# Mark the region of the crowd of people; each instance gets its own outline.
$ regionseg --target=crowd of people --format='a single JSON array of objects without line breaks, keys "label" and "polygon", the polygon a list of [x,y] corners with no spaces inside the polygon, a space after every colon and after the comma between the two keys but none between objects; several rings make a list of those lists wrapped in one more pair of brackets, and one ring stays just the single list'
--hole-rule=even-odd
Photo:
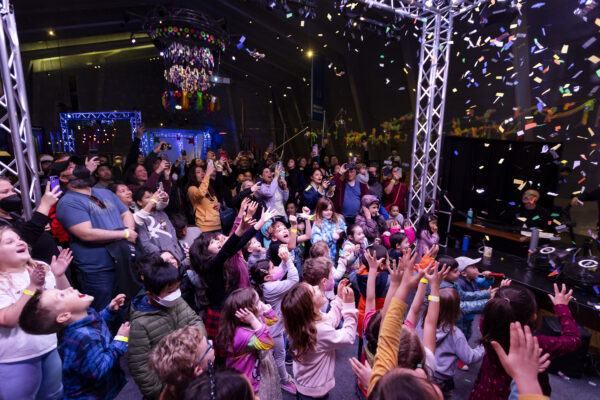
[{"label": "crowd of people", "polygon": [[[477,259],[439,255],[437,215],[425,213],[414,227],[405,217],[407,191],[397,150],[379,166],[371,162],[366,142],[362,154],[343,162],[316,146],[308,157],[280,159],[269,149],[259,156],[245,150],[230,158],[223,149],[209,150],[203,159],[165,158],[166,142],[161,142],[145,157],[139,150],[144,128],[139,129],[127,156],[57,154],[40,158],[45,193],[29,221],[21,216],[21,199],[8,178],[0,178],[0,399],[113,399],[127,382],[118,360],[125,355],[129,372],[145,399],[281,399],[283,390],[301,399],[327,399],[335,386],[336,350],[358,342],[358,352],[345,367],[345,373],[356,375],[356,398],[381,399],[439,399],[451,397],[456,370],[483,360],[470,399],[545,399],[551,391],[546,370],[550,359],[574,351],[581,343],[579,331],[568,307],[572,292],[557,286],[551,299],[563,330],[560,337],[532,336],[530,327],[539,313],[532,292],[505,279],[495,285],[489,271],[479,272]],[[474,329],[481,329],[482,340],[475,348],[467,343]],[[480,328],[473,328],[476,314],[481,314]]]}]

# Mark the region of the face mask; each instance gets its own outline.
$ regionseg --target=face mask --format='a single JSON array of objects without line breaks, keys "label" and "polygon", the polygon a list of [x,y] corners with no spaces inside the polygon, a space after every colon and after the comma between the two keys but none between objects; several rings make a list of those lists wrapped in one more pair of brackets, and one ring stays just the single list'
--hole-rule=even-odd
[{"label": "face mask", "polygon": [[0,208],[7,212],[11,212],[20,213],[22,210],[22,202],[21,198],[18,194],[14,194],[6,197],[0,200]]},{"label": "face mask", "polygon": [[177,300],[181,297],[181,293],[180,289],[177,289],[177,290],[171,293],[165,297],[163,298],[157,297],[156,302],[161,305],[168,308],[172,307],[176,304]]},{"label": "face mask", "polygon": [[329,282],[328,287],[327,286],[326,291],[333,291],[335,282],[334,281],[332,278]]},{"label": "face mask", "polygon": [[171,178],[175,183],[178,179],[178,175],[175,173],[171,175]]},{"label": "face mask", "polygon": [[275,267],[272,274],[272,279],[273,281],[277,281],[281,279],[285,274],[285,273],[284,269],[279,266],[277,267]]}]

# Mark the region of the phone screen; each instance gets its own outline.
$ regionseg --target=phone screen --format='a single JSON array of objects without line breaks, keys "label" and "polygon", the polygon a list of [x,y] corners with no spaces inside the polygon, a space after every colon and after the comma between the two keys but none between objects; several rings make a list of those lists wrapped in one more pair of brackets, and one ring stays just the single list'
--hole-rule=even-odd
[{"label": "phone screen", "polygon": [[60,182],[58,176],[51,176],[49,177],[50,185],[50,189],[53,190],[57,187],[60,187]]}]

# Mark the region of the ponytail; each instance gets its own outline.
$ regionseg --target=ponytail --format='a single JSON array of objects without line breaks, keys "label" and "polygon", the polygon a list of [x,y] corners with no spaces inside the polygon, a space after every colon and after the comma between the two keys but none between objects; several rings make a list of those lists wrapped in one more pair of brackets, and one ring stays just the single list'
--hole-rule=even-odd
[{"label": "ponytail", "polygon": [[252,284],[261,299],[263,298],[263,294],[262,285],[265,281],[266,276],[269,274],[270,260],[266,259],[262,259],[253,264],[250,268],[250,276],[252,280]]}]

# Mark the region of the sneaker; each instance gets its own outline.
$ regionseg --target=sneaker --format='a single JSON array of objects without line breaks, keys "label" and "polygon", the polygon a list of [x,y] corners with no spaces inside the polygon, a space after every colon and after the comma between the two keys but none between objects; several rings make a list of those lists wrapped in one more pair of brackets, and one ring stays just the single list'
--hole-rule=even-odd
[{"label": "sneaker", "polygon": [[286,352],[285,360],[285,364],[289,366],[293,365],[293,360],[292,356],[288,353]]},{"label": "sneaker", "polygon": [[463,371],[469,371],[469,366],[465,364],[465,363],[460,360],[458,362],[458,368],[462,370]]},{"label": "sneaker", "polygon": [[287,392],[293,395],[296,395],[297,391],[294,383],[292,378],[288,376],[288,380],[284,383],[281,386],[282,389]]}]

